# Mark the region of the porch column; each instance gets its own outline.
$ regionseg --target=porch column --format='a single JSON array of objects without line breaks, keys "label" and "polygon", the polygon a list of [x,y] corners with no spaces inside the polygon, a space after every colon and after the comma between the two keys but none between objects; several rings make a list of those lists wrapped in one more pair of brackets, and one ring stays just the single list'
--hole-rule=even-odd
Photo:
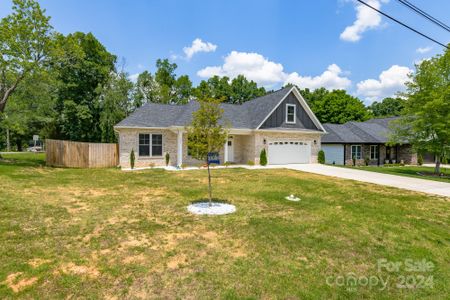
[{"label": "porch column", "polygon": [[228,137],[227,135],[226,140],[224,146],[224,163],[227,162],[228,162]]},{"label": "porch column", "polygon": [[180,129],[177,134],[177,166],[180,168],[183,162],[182,160],[183,156],[183,133]]}]

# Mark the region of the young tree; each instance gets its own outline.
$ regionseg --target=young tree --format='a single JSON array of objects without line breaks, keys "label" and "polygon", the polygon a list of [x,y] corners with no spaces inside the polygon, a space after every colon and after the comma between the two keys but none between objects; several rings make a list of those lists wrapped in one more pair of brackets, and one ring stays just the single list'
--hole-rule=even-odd
[{"label": "young tree", "polygon": [[436,158],[435,173],[440,173],[440,168],[441,160],[450,154],[450,50],[447,49],[443,55],[438,55],[415,66],[416,72],[410,75],[410,81],[405,85],[407,86],[405,106],[402,118],[392,125],[393,133],[390,138],[392,143],[401,143],[407,140],[418,152],[427,151],[435,154]]},{"label": "young tree", "polygon": [[380,102],[375,101],[368,107],[369,109],[372,113],[374,117],[385,117],[400,116],[403,109],[405,100],[401,98],[395,98],[389,97],[384,99]]},{"label": "young tree", "polygon": [[188,146],[191,151],[191,155],[195,158],[201,160],[206,160],[208,172],[208,181],[209,201],[210,207],[212,200],[212,191],[210,165],[207,160],[208,153],[219,152],[225,143],[227,135],[227,131],[220,122],[223,114],[223,110],[220,106],[220,100],[209,98],[204,100],[199,101],[200,106],[198,110],[193,113],[193,119],[191,124],[186,129],[188,137]]},{"label": "young tree", "polygon": [[47,56],[50,46],[50,37],[52,28],[49,23],[49,17],[45,16],[45,11],[41,9],[38,3],[33,0],[13,0],[12,13],[4,18],[0,22],[0,113],[4,112],[8,100],[21,82],[34,71],[42,65]]}]

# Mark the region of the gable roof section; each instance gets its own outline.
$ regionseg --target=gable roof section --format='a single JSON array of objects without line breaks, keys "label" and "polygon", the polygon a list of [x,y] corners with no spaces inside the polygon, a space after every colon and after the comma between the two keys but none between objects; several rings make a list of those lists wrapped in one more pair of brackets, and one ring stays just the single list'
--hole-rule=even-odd
[{"label": "gable roof section", "polygon": [[397,119],[397,117],[389,117],[391,118],[373,119],[363,122],[348,122],[344,124],[323,124],[323,125],[328,133],[322,137],[322,143],[375,143],[373,144],[382,143],[387,143],[390,131],[389,126],[390,121]]},{"label": "gable roof section", "polygon": [[[185,126],[191,123],[192,117],[192,113],[198,109],[199,105],[198,101],[191,101],[184,105],[173,105],[167,104],[147,103],[138,109],[125,119],[115,125],[116,128],[144,128],[148,127],[161,128],[173,126]],[[220,104],[224,111],[223,116],[223,123],[230,124],[232,128],[241,129],[258,129],[263,122],[291,91],[295,93],[296,88],[288,87],[279,90],[243,103],[241,105],[224,103]],[[311,111],[303,98],[299,99],[299,94],[297,90],[297,98],[309,115],[318,128],[325,131],[320,123]]]}]

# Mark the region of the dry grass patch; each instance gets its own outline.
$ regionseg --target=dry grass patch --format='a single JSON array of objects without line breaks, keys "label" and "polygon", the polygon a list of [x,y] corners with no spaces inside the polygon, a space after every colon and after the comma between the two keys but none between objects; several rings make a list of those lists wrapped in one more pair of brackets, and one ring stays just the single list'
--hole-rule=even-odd
[{"label": "dry grass patch", "polygon": [[24,273],[22,272],[18,272],[10,274],[9,274],[6,279],[3,283],[9,287],[14,293],[17,293],[23,290],[28,287],[32,286],[34,284],[38,281],[37,277],[24,278]]},{"label": "dry grass patch", "polygon": [[77,275],[82,276],[86,276],[92,279],[97,278],[100,274],[96,267],[90,266],[81,265],[77,265],[71,262],[61,265],[59,269],[54,272],[55,275],[60,273],[58,272],[61,272],[67,274]]}]

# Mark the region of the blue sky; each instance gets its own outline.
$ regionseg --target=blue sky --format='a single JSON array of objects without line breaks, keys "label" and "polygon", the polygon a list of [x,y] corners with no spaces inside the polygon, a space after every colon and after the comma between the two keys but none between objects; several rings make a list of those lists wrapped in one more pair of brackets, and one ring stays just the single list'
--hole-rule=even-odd
[{"label": "blue sky", "polygon": [[[315,88],[322,86],[329,88],[343,88],[369,103],[391,95],[402,88],[408,72],[414,69],[414,63],[444,51],[441,47],[364,8],[360,8],[355,2],[344,0],[318,0],[314,1],[298,0],[258,0],[189,1],[103,0],[40,0],[40,4],[52,18],[51,22],[56,30],[65,34],[76,31],[91,32],[113,53],[126,60],[126,69],[131,76],[146,69],[154,72],[156,58],[169,58],[178,64],[177,74],[188,74],[195,83],[214,74],[232,76],[242,73],[268,88],[277,88],[288,81],[304,87]],[[450,34],[404,7],[397,0],[366,0],[375,6],[444,43],[450,42]],[[409,0],[414,4],[449,25],[450,0]],[[9,14],[11,7],[11,0],[1,0],[0,5],[0,17]]]}]

